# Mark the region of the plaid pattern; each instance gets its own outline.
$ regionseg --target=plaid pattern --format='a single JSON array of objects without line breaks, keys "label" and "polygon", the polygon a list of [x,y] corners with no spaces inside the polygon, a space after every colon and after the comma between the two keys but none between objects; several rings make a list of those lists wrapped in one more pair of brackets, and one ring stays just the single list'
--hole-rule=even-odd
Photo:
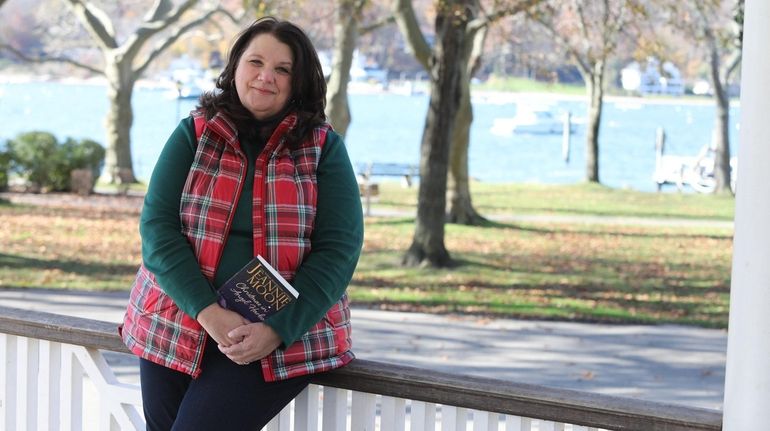
[{"label": "plaid pattern", "polygon": [[[296,123],[296,116],[290,115],[280,123],[256,161],[253,199],[254,253],[263,254],[289,281],[310,249],[310,237],[315,216],[317,192],[316,170],[329,125],[315,129],[311,139],[292,152],[282,145],[282,138]],[[196,134],[199,138],[196,155],[182,195],[180,215],[184,232],[192,245],[203,273],[212,281],[219,264],[246,168],[234,127],[227,119],[218,115],[207,123],[197,111],[195,116]],[[142,266],[133,289],[122,332],[124,341],[134,353],[146,359],[197,377],[206,334],[198,323],[184,314],[158,286],[151,273]],[[262,360],[263,375],[268,382],[337,368],[352,361],[350,315],[347,297],[343,296],[300,340],[283,350],[277,350]]]},{"label": "plaid pattern", "polygon": [[197,377],[200,373],[200,367],[206,336],[198,322],[179,310],[170,298],[161,289],[152,273],[142,265],[137,274],[130,296],[123,324],[119,329],[124,342],[131,351],[138,356],[167,367]]}]

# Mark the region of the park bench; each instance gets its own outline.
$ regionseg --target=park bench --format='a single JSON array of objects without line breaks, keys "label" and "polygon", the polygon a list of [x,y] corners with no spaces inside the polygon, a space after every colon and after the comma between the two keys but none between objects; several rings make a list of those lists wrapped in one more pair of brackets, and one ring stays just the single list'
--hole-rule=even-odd
[{"label": "park bench", "polygon": [[379,184],[373,181],[375,177],[397,177],[401,178],[403,184],[407,187],[411,187],[414,178],[419,176],[419,170],[417,166],[403,163],[383,162],[370,162],[366,163],[359,163],[356,168],[360,196],[365,199],[366,216],[370,215],[371,198],[379,194]]}]

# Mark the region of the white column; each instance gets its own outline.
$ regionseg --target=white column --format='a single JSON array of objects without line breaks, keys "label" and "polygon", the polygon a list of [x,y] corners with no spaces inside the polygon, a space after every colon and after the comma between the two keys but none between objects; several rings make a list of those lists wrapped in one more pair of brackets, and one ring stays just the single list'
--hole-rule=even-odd
[{"label": "white column", "polygon": [[767,429],[770,418],[770,335],[770,120],[770,56],[767,52],[770,40],[770,4],[767,0],[746,0],[745,11],[743,51],[739,158],[735,219],[735,230],[727,356],[723,427],[724,431],[737,431]]}]

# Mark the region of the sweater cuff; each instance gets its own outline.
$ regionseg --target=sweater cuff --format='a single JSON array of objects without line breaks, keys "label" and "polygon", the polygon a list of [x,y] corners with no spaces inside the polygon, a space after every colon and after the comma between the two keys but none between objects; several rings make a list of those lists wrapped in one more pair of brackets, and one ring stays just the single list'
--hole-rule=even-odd
[{"label": "sweater cuff", "polygon": [[179,304],[181,309],[191,317],[197,320],[197,315],[204,309],[210,305],[217,301],[217,295],[212,292],[211,294],[203,295],[198,295],[183,304]]}]

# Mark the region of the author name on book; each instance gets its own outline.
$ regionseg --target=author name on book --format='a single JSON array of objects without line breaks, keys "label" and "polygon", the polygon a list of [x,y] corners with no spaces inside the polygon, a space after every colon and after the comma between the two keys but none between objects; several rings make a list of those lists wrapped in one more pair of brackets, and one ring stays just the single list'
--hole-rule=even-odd
[{"label": "author name on book", "polygon": [[292,302],[293,298],[283,290],[264,272],[259,270],[262,264],[258,263],[247,271],[249,278],[236,284],[234,291],[236,303],[242,303],[248,306],[251,311],[259,315],[263,315],[266,310],[257,310],[257,304],[262,303],[267,307],[272,307],[275,311],[279,311],[285,306]]}]

